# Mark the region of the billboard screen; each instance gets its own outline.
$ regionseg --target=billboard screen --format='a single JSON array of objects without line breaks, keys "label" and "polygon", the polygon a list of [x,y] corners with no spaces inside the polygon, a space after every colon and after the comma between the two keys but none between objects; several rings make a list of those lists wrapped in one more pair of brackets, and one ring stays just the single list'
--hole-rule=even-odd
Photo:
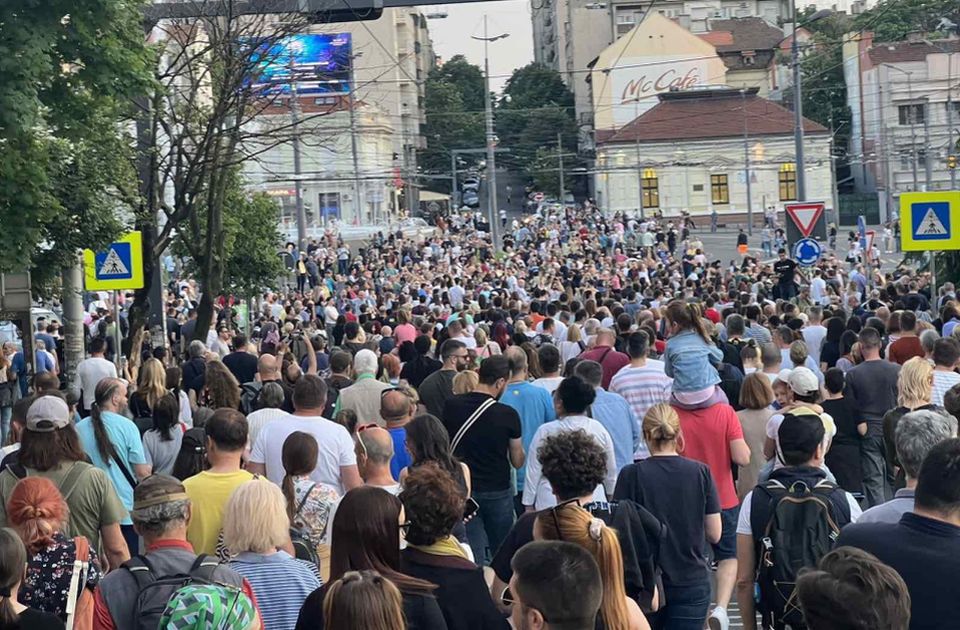
[{"label": "billboard screen", "polygon": [[291,92],[291,81],[295,81],[299,95],[325,95],[348,94],[350,90],[350,69],[352,50],[351,33],[334,34],[300,34],[290,36],[263,46],[262,52],[258,52],[254,58],[259,64],[259,71],[252,81],[252,89],[270,94]]}]

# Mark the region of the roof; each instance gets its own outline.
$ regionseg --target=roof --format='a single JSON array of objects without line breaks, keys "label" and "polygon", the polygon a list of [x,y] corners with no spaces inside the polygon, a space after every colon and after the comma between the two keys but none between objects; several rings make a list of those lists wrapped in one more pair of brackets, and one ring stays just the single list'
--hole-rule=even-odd
[{"label": "roof", "polygon": [[[747,127],[750,136],[776,135],[789,135],[793,133],[794,121],[793,113],[777,104],[757,96],[755,88],[743,96],[739,90],[696,90],[662,93],[658,104],[627,125],[613,132],[597,132],[597,143],[629,143],[736,137],[742,137],[744,130],[744,103],[746,107]],[[827,128],[804,117],[803,128],[806,133],[828,133]]]},{"label": "roof", "polygon": [[745,17],[741,18],[710,20],[710,31],[698,34],[701,38],[714,45],[718,54],[748,50],[767,50],[777,48],[784,36],[783,32],[759,17]]},{"label": "roof", "polygon": [[960,52],[960,39],[944,39],[936,42],[937,46],[932,45],[923,41],[913,42],[906,41],[902,42],[880,43],[874,45],[867,53],[874,64],[924,61],[928,55],[946,52],[953,53]]}]

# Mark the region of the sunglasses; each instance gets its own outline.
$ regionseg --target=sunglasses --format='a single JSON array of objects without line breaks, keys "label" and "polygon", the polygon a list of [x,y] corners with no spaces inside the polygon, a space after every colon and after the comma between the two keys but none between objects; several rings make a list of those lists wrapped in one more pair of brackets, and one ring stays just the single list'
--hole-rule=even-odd
[{"label": "sunglasses", "polygon": [[367,457],[368,453],[365,445],[359,436],[363,432],[367,430],[380,427],[375,423],[369,423],[357,427],[356,432],[357,435],[356,442],[360,447],[363,452],[364,456]]},{"label": "sunglasses", "polygon": [[550,508],[550,512],[558,538],[558,540],[563,541],[562,531],[557,513],[566,506],[574,504],[578,504],[578,499],[571,499],[558,504]]}]

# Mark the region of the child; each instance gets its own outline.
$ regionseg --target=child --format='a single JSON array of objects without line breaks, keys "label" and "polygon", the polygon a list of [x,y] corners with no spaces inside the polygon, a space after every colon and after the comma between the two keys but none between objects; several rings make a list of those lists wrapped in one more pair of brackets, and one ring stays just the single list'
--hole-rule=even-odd
[{"label": "child", "polygon": [[743,346],[740,351],[740,356],[743,367],[744,375],[745,376],[757,371],[761,371],[763,366],[760,356],[760,351],[756,343],[753,339],[749,339]]},{"label": "child", "polygon": [[723,353],[710,338],[703,322],[700,308],[697,304],[672,301],[665,310],[669,336],[664,354],[665,374],[673,379],[673,393],[671,402],[685,409],[697,409],[710,407],[714,404],[728,402],[726,397],[717,385],[721,380],[717,367],[723,359]]},{"label": "child", "polygon": [[859,422],[860,418],[848,400],[843,397],[844,373],[840,368],[835,367],[827,370],[824,376],[825,399],[821,404],[825,412],[833,417],[837,430],[831,449],[826,455],[825,463],[835,475],[839,486],[852,493],[862,493],[862,475],[860,457],[860,443],[866,428],[864,423]]}]

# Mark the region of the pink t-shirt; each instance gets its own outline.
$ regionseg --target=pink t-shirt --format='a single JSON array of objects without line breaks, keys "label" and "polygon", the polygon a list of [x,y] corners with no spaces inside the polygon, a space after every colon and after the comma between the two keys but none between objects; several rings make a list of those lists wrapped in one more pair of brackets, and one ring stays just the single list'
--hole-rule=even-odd
[{"label": "pink t-shirt", "polygon": [[732,474],[732,462],[730,452],[730,442],[743,438],[742,426],[733,408],[728,404],[716,404],[706,409],[687,410],[675,407],[679,417],[684,445],[683,456],[702,462],[709,467],[718,492],[721,509],[729,509],[737,506],[739,502]]},{"label": "pink t-shirt", "polygon": [[417,329],[412,324],[406,323],[397,326],[394,331],[394,335],[398,346],[407,341],[413,342],[417,335]]}]

